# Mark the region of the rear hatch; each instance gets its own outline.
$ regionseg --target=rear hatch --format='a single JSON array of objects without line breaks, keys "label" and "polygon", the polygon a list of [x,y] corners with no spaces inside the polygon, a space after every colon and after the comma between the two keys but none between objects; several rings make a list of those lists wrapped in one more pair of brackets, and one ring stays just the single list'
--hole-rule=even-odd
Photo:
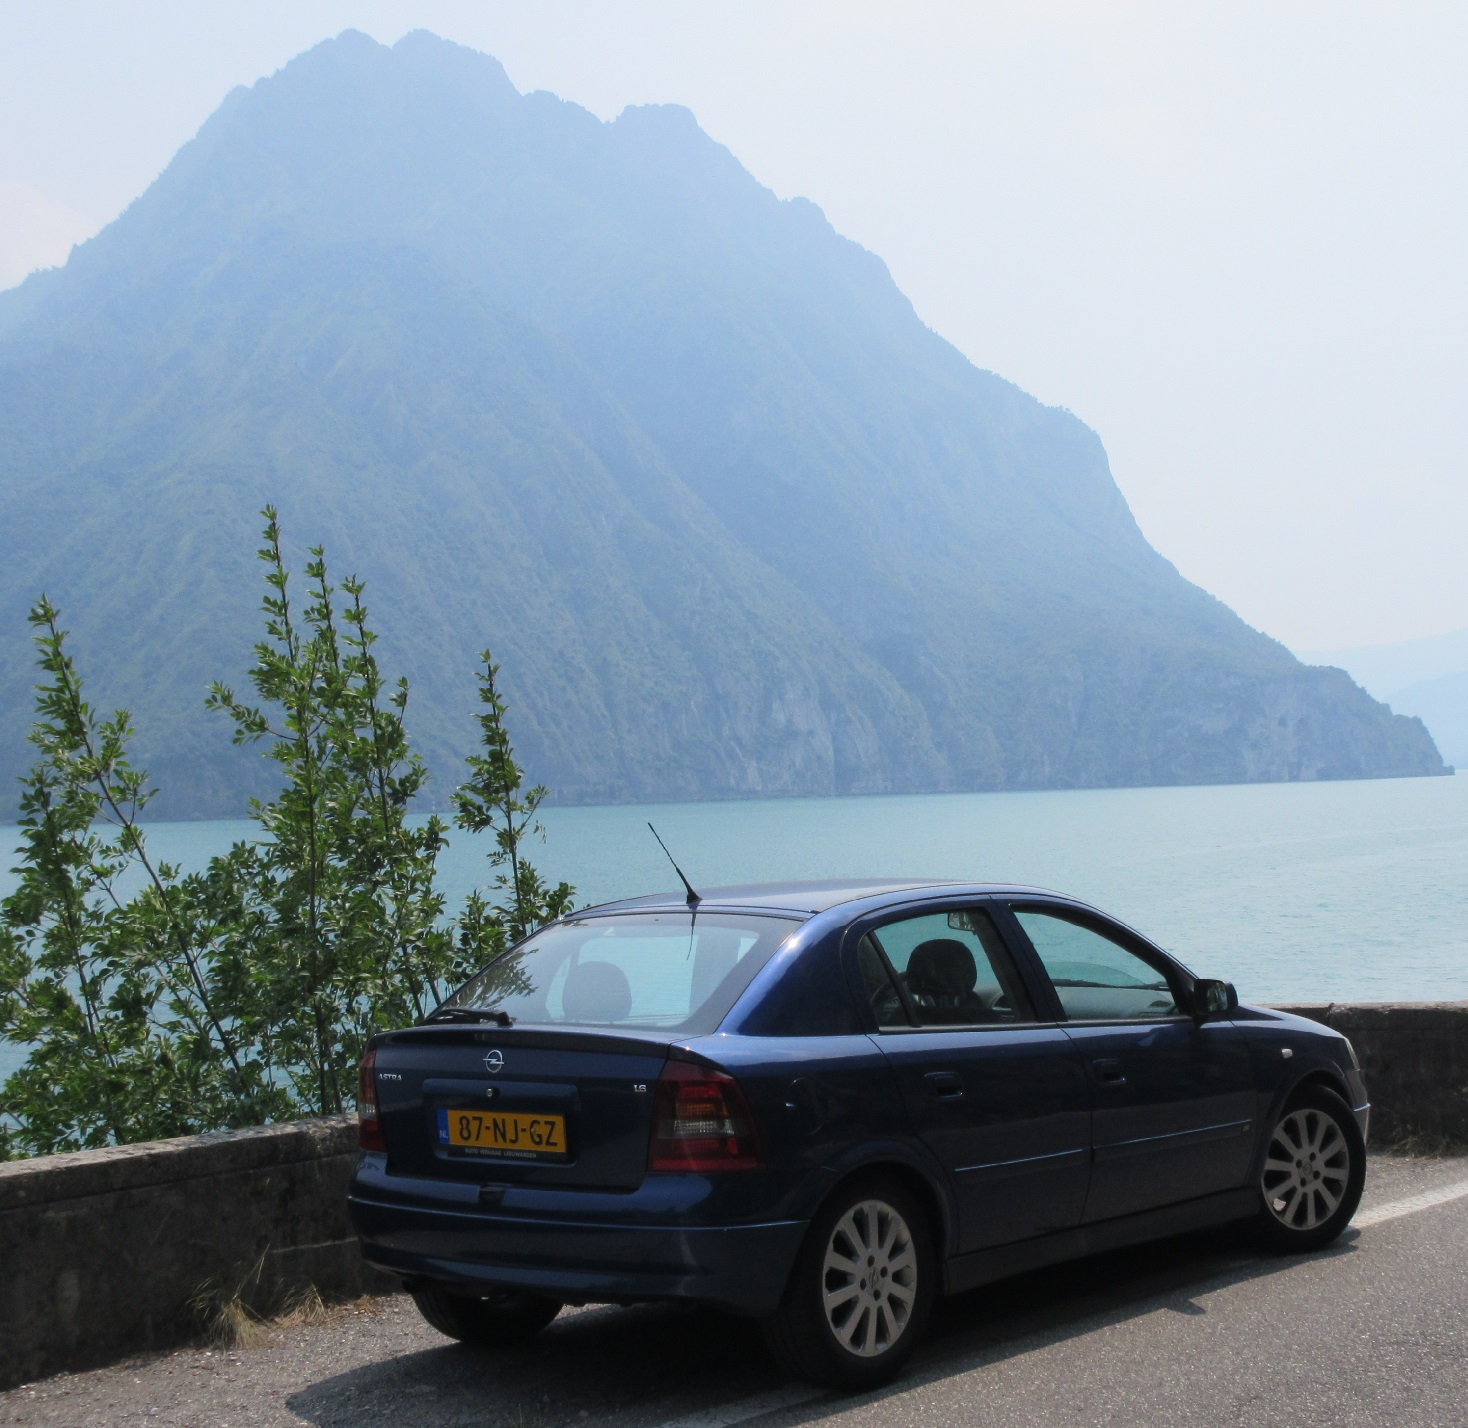
[{"label": "rear hatch", "polygon": [[422,1026],[377,1039],[374,1067],[380,1118],[387,1145],[389,1172],[468,1181],[616,1190],[637,1188],[645,1175],[656,1085],[670,1046],[668,1041],[614,1031],[445,1026]]},{"label": "rear hatch", "polygon": [[754,910],[716,911],[686,906],[591,912],[556,921],[498,957],[431,1014],[429,1023],[374,1039],[373,1073],[389,1172],[473,1181],[618,1190],[637,1188],[645,1177],[658,1080],[672,1043],[712,1032],[751,981],[800,924],[797,918]]}]

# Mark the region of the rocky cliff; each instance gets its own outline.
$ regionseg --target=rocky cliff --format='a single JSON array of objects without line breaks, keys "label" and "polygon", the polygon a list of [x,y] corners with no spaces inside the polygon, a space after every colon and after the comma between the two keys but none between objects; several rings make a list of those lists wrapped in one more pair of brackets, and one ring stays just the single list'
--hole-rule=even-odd
[{"label": "rocky cliff", "polygon": [[1393,716],[1337,671],[1307,667],[1180,576],[1139,532],[1092,430],[972,364],[920,322],[878,258],[839,236],[810,202],[777,200],[679,108],[631,108],[610,124],[548,94],[518,95],[494,60],[419,33],[388,49],[349,32],[227,100],[146,194],[62,268],[0,297],[0,783],[23,766],[30,669],[23,610],[41,589],[62,607],[98,702],[134,710],[141,758],[164,786],[157,815],[232,813],[270,774],[201,711],[206,681],[242,678],[257,623],[256,510],[272,500],[298,542],[324,540],[337,569],[366,577],[386,661],[414,681],[410,725],[445,787],[472,738],[474,653],[489,644],[503,663],[520,754],[563,800],[603,800],[1416,775],[1444,768],[1421,723]]}]

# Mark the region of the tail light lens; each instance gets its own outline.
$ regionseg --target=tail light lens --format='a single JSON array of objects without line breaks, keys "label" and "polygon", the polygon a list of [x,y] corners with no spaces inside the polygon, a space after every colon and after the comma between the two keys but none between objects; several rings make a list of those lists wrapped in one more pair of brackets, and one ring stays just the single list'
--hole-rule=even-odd
[{"label": "tail light lens", "polygon": [[367,1151],[386,1152],[387,1147],[380,1120],[376,1086],[375,1066],[376,1050],[369,1050],[360,1064],[357,1103],[360,1148]]},{"label": "tail light lens", "polygon": [[665,1063],[656,1091],[648,1164],[649,1172],[713,1173],[757,1168],[761,1162],[753,1119],[741,1088],[731,1075],[705,1067],[671,1060]]}]

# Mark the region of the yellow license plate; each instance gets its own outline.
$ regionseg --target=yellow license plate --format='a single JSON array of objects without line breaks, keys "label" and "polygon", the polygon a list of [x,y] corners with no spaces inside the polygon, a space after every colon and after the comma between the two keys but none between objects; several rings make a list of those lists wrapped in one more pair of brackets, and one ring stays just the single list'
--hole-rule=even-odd
[{"label": "yellow license plate", "polygon": [[505,1158],[532,1159],[561,1159],[566,1155],[565,1117],[556,1115],[439,1109],[439,1143],[452,1149]]}]

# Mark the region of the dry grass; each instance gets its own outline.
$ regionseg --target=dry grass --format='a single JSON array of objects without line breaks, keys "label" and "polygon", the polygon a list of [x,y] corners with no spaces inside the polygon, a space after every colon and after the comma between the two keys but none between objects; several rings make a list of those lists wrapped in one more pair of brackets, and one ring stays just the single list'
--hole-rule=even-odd
[{"label": "dry grass", "polygon": [[253,1311],[238,1294],[213,1305],[206,1318],[207,1336],[212,1345],[223,1348],[250,1348],[272,1339],[277,1331],[327,1321],[340,1311],[340,1306],[327,1306],[314,1286],[309,1286],[291,1299],[281,1312],[266,1317]]},{"label": "dry grass", "polygon": [[264,1257],[233,1289],[223,1290],[217,1285],[205,1285],[192,1300],[192,1306],[203,1322],[205,1340],[217,1348],[245,1349],[271,1342],[283,1330],[325,1323],[349,1313],[381,1313],[381,1301],[371,1296],[340,1303],[327,1303],[313,1284],[297,1291],[272,1312],[262,1313],[251,1307],[246,1297],[251,1287],[258,1284]]}]

